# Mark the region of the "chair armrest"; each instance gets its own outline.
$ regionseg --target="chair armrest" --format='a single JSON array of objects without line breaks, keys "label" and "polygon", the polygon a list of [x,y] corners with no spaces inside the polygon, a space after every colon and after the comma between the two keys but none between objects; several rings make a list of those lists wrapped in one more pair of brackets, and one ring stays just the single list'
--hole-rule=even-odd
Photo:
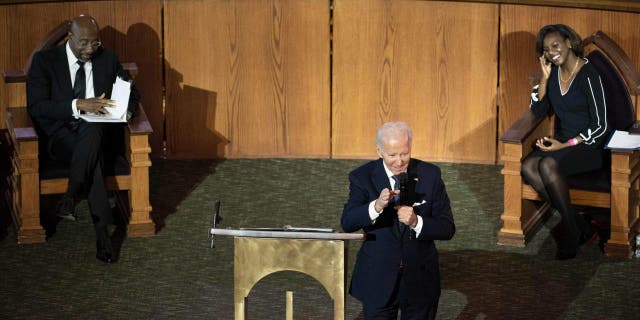
[{"label": "chair armrest", "polygon": [[[626,130],[631,134],[637,135],[640,134],[640,121],[636,120],[633,125],[632,125]],[[624,154],[631,154],[638,150],[630,149],[611,149],[609,150],[613,153]]]},{"label": "chair armrest", "polygon": [[26,82],[27,78],[27,73],[23,70],[6,70],[2,72],[3,79],[5,83],[21,83]]},{"label": "chair armrest", "polygon": [[[8,129],[13,132],[13,133],[18,140],[38,140],[38,136],[35,129],[29,114],[27,108],[21,107],[11,107],[6,109],[8,110],[7,125]],[[128,127],[131,134],[151,134],[153,131],[142,106],[140,106],[139,114],[128,122]]]},{"label": "chair armrest", "polygon": [[524,142],[539,126],[542,122],[546,120],[545,117],[536,117],[530,110],[526,110],[520,117],[520,118],[516,120],[509,129],[506,130],[500,138],[501,141],[505,143],[515,143],[520,144]]},{"label": "chair armrest", "polygon": [[149,122],[145,112],[141,104],[139,104],[139,110],[136,116],[129,120],[128,125],[128,129],[130,134],[135,135],[139,135],[144,134],[148,135],[154,132]]},{"label": "chair armrest", "polygon": [[138,73],[138,68],[136,63],[134,62],[125,63],[127,62],[123,63],[121,63],[122,68],[126,71],[128,72],[132,79],[135,79]]},{"label": "chair armrest", "polygon": [[139,111],[137,115],[129,120],[127,126],[125,142],[127,146],[125,149],[125,156],[131,167],[131,171],[132,179],[137,178],[145,177],[146,181],[145,185],[148,185],[148,169],[151,165],[149,154],[151,153],[151,149],[149,145],[149,136],[153,131],[141,104],[139,104]]},{"label": "chair armrest", "polygon": [[7,109],[8,116],[7,119],[7,127],[11,135],[18,141],[23,141],[38,140],[38,136],[35,129],[29,114],[27,108],[23,107],[11,107]]},{"label": "chair armrest", "polygon": [[529,155],[535,148],[535,140],[543,136],[548,136],[550,132],[550,125],[551,121],[546,117],[536,117],[530,110],[526,110],[520,117],[500,138],[502,148],[501,159],[504,163],[511,162],[515,165],[519,166],[521,161]]}]

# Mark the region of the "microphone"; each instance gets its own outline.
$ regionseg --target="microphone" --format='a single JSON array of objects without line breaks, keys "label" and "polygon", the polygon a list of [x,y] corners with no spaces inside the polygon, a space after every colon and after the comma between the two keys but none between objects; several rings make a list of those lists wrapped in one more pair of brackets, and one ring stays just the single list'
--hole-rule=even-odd
[{"label": "microphone", "polygon": [[[407,191],[408,180],[408,176],[406,172],[403,172],[395,176],[397,177],[399,186],[398,187],[400,192],[399,197],[397,204],[401,206],[411,206],[411,200]],[[409,227],[400,222],[398,217],[398,222],[398,226],[400,229],[402,235],[404,235],[404,231]],[[409,239],[413,239],[414,237],[413,233],[409,233]]]},{"label": "microphone", "polygon": [[407,173],[406,172],[402,172],[396,176],[398,178],[399,188],[400,191],[398,204],[401,205],[410,205],[409,196],[407,191],[408,177]]},{"label": "microphone", "polygon": [[[211,229],[213,229],[217,227],[219,223],[223,220],[219,213],[220,209],[220,200],[215,200],[213,210],[212,222]],[[211,244],[210,243],[211,248],[214,248],[214,235],[210,230],[210,234]]]}]

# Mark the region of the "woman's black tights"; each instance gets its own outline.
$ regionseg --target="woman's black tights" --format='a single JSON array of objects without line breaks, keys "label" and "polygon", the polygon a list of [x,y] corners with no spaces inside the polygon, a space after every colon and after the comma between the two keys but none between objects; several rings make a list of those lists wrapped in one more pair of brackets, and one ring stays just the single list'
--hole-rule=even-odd
[{"label": "woman's black tights", "polygon": [[539,193],[541,197],[560,213],[568,234],[565,242],[559,247],[574,252],[577,248],[581,234],[586,234],[589,227],[583,219],[577,218],[575,210],[571,204],[569,190],[564,175],[560,172],[558,164],[553,157],[535,156],[526,159],[522,166],[522,173],[527,182]]}]

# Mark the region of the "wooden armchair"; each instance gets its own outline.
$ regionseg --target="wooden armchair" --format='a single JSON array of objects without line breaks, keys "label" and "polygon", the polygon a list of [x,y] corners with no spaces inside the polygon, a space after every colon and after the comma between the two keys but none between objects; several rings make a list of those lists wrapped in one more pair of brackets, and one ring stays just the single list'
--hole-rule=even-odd
[{"label": "wooden armchair", "polygon": [[[610,163],[602,170],[569,177],[570,192],[572,204],[582,206],[609,208],[611,213],[611,235],[605,246],[606,255],[630,256],[632,249],[631,241],[638,232],[640,156],[640,151],[611,150]],[[521,162],[534,148],[535,139],[550,134],[553,126],[553,117],[536,118],[528,109],[499,139],[504,151],[501,156],[504,166],[502,173],[504,177],[504,212],[501,217],[503,226],[498,235],[498,244],[524,246],[538,229],[550,208],[548,204],[543,202],[534,189],[523,181],[521,174]],[[640,91],[640,75],[629,58],[619,46],[603,32],[599,31],[584,40],[585,49],[591,50],[587,57],[599,73],[603,82],[607,107],[607,120],[613,130],[628,130],[636,120],[634,104]]]},{"label": "wooden armchair", "polygon": [[[68,170],[66,166],[49,159],[43,154],[39,154],[40,147],[37,134],[25,105],[8,108],[7,125],[11,143],[12,173],[9,184],[10,192],[7,201],[11,209],[13,219],[17,232],[17,243],[31,243],[44,242],[46,238],[45,231],[41,225],[40,208],[40,195],[58,194],[66,192]],[[116,202],[128,223],[127,232],[128,236],[150,236],[155,234],[155,227],[150,217],[151,207],[149,201],[149,179],[148,168],[152,165],[149,157],[150,149],[148,137],[153,131],[141,106],[139,114],[128,122],[124,135],[125,145],[124,154],[118,157],[112,167],[105,167],[106,181],[109,190],[114,190]],[[23,70],[3,72],[4,83],[24,83],[27,79],[27,75],[33,55],[37,51],[65,42],[71,21],[65,21],[47,35],[29,57]],[[131,63],[122,65],[134,78],[137,73],[137,66]]]}]

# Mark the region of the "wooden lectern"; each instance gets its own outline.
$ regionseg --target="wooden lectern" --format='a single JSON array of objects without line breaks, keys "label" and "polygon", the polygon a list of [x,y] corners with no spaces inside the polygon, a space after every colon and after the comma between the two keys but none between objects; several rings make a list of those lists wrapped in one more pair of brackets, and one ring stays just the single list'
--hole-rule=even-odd
[{"label": "wooden lectern", "polygon": [[[364,240],[364,234],[358,233],[334,233],[248,230],[211,228],[210,235],[217,235],[234,236],[234,288],[235,320],[244,320],[246,312],[246,300],[251,289],[258,281],[271,273],[288,270],[300,272],[308,275],[319,281],[327,291],[334,302],[334,319],[344,319],[345,313],[346,247],[345,240]],[[286,317],[291,317],[290,311]]]}]

